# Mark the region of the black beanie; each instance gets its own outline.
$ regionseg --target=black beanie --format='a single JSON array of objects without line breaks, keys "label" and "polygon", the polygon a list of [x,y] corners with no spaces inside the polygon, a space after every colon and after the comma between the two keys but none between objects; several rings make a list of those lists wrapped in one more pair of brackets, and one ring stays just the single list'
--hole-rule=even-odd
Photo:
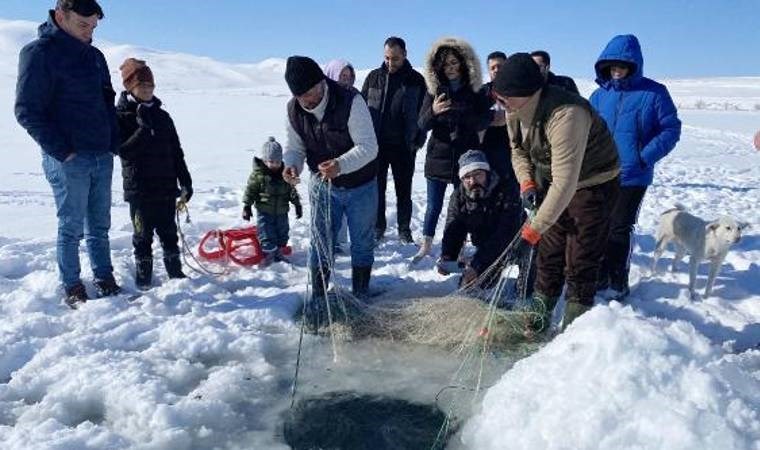
[{"label": "black beanie", "polygon": [[492,89],[497,93],[506,97],[527,97],[532,95],[542,87],[544,83],[544,79],[539,67],[533,59],[528,53],[515,53],[507,59],[497,74],[492,84]]},{"label": "black beanie", "polygon": [[285,79],[291,92],[295,96],[299,96],[305,93],[319,82],[325,78],[323,71],[315,61],[308,57],[302,56],[292,56],[287,59],[285,75]]}]

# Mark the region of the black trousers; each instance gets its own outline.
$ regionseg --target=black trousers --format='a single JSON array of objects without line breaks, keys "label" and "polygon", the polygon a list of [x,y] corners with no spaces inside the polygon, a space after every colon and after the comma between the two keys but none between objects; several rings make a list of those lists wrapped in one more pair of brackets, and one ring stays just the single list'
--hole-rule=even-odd
[{"label": "black trousers", "polygon": [[630,257],[632,246],[634,229],[637,222],[642,202],[648,186],[629,186],[621,188],[620,194],[613,207],[607,244],[602,261],[600,273],[600,284],[608,284],[612,288],[618,290],[628,287],[628,277],[630,269]]},{"label": "black trousers", "polygon": [[380,144],[377,160],[378,164],[378,203],[376,229],[383,232],[387,229],[387,224],[385,215],[386,207],[386,194],[388,170],[391,169],[395,188],[397,204],[397,222],[399,231],[409,230],[412,213],[412,180],[415,168],[415,154],[405,145],[392,146]]},{"label": "black trousers", "polygon": [[152,259],[152,245],[154,232],[158,235],[163,249],[164,258],[177,256],[179,253],[177,227],[175,221],[176,199],[171,199],[130,202],[130,215],[133,226],[133,240],[134,254],[136,259]]}]

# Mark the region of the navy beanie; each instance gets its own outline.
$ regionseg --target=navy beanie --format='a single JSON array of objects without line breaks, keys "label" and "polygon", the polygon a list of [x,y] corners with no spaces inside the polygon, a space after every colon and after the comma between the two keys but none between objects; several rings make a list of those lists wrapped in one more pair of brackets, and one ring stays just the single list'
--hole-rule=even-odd
[{"label": "navy beanie", "polygon": [[528,97],[532,95],[544,85],[544,78],[538,65],[528,53],[515,53],[507,59],[497,74],[492,84],[492,89],[497,93],[506,97]]},{"label": "navy beanie", "polygon": [[287,59],[285,75],[285,79],[291,92],[294,96],[298,96],[302,95],[326,77],[321,68],[313,59],[303,56],[292,56]]}]

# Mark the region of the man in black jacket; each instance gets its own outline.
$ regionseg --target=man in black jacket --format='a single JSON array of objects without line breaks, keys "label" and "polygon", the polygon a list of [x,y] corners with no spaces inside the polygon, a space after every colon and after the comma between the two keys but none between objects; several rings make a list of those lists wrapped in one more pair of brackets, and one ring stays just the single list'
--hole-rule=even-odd
[{"label": "man in black jacket", "polygon": [[522,215],[520,208],[511,192],[511,187],[492,172],[483,152],[476,150],[469,150],[459,158],[459,174],[461,182],[450,198],[442,245],[441,256],[437,264],[438,272],[445,275],[457,270],[457,259],[468,232],[477,251],[463,271],[461,285],[468,284],[484,273],[504,251],[520,228]]},{"label": "man in black jacket", "polygon": [[537,50],[530,53],[530,55],[539,67],[543,76],[547,84],[557,86],[567,91],[580,95],[579,91],[573,79],[567,76],[557,75],[550,71],[550,55],[545,50]]},{"label": "man in black jacket", "polygon": [[384,44],[384,61],[380,68],[371,71],[365,80],[361,93],[366,100],[371,114],[379,146],[378,155],[378,203],[376,229],[376,240],[382,239],[387,225],[385,215],[386,202],[385,196],[389,166],[392,171],[397,200],[397,218],[399,238],[404,243],[413,243],[410,227],[412,208],[411,194],[416,152],[424,144],[425,134],[420,131],[417,125],[418,114],[424,97],[425,85],[423,76],[413,69],[407,58],[406,48],[404,40],[398,37],[389,37]]}]

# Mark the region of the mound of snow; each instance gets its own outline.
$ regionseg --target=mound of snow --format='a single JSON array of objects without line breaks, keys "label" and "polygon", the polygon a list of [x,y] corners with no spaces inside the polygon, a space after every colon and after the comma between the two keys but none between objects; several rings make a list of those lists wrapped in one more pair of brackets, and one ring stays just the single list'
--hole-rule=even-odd
[{"label": "mound of snow", "polygon": [[760,438],[760,392],[757,388],[760,377],[760,351],[749,351],[739,355],[724,353],[686,322],[646,318],[630,308],[615,304],[595,308],[571,326],[569,332],[559,336],[540,352],[518,363],[486,395],[481,410],[465,427],[462,438],[469,448],[487,449],[753,449]]}]

